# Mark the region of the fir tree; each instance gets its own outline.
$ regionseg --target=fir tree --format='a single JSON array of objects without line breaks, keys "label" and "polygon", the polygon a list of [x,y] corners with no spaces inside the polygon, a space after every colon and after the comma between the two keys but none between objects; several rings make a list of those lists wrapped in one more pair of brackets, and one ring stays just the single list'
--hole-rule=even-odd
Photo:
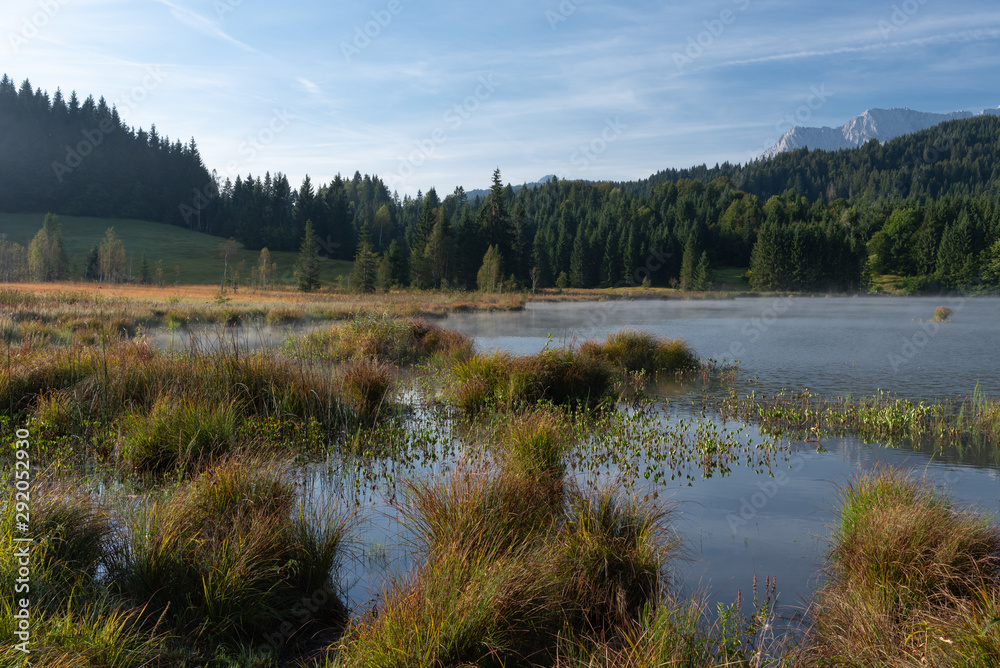
[{"label": "fir tree", "polygon": [[688,237],[683,254],[681,266],[680,279],[680,289],[683,291],[688,291],[694,288],[695,270],[695,259],[697,252],[697,248],[695,240],[695,236],[691,233]]},{"label": "fir tree", "polygon": [[711,285],[713,281],[713,275],[707,252],[702,252],[700,259],[693,273],[693,289],[697,291],[705,291],[711,289]]},{"label": "fir tree", "polygon": [[310,219],[306,224],[295,269],[295,275],[298,282],[299,290],[307,293],[317,290],[321,285],[319,276],[320,272],[320,261],[318,240]]},{"label": "fir tree", "polygon": [[354,261],[354,269],[352,275],[352,283],[354,288],[361,292],[366,293],[374,292],[376,285],[378,266],[378,256],[373,252],[370,237],[369,229],[367,223],[362,226],[356,255]]}]

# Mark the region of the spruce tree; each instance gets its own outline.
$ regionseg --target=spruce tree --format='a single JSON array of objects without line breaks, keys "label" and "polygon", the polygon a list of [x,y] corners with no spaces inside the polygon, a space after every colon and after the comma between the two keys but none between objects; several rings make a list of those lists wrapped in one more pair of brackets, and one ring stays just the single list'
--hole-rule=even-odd
[{"label": "spruce tree", "polygon": [[319,277],[320,269],[319,244],[311,220],[307,220],[304,233],[295,267],[295,274],[300,291],[309,292],[316,290],[321,286]]},{"label": "spruce tree", "polygon": [[693,289],[697,291],[705,291],[710,289],[713,281],[713,276],[707,252],[703,252],[693,274]]},{"label": "spruce tree", "polygon": [[690,234],[686,243],[682,259],[680,277],[680,289],[684,291],[688,291],[694,288],[695,260],[697,249],[694,234]]},{"label": "spruce tree", "polygon": [[378,267],[378,257],[374,252],[372,248],[369,229],[366,222],[362,227],[359,239],[358,247],[354,262],[354,267],[352,275],[352,283],[354,288],[363,293],[371,293],[375,291]]}]

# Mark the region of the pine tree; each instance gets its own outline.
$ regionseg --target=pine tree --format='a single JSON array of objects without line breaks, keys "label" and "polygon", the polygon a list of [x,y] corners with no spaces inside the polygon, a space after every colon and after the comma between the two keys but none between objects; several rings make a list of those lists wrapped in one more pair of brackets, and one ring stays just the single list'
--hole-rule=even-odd
[{"label": "pine tree", "polygon": [[702,252],[700,259],[693,273],[693,289],[697,291],[703,291],[710,290],[714,279],[707,252]]},{"label": "pine tree", "polygon": [[146,252],[144,249],[141,255],[139,274],[139,281],[143,284],[148,284],[150,278],[148,261]]},{"label": "pine tree", "polygon": [[318,240],[310,219],[306,224],[295,269],[295,274],[300,290],[307,293],[317,290],[321,285],[319,276],[320,272],[320,261]]},{"label": "pine tree", "polygon": [[680,289],[684,291],[688,291],[694,288],[695,260],[697,252],[697,248],[695,240],[695,236],[690,234],[686,243],[682,259],[680,277]]},{"label": "pine tree", "polygon": [[354,288],[364,293],[374,292],[376,284],[378,265],[378,256],[373,252],[368,226],[366,222],[362,227],[359,238],[358,248],[354,261],[354,267],[352,275],[352,284]]}]

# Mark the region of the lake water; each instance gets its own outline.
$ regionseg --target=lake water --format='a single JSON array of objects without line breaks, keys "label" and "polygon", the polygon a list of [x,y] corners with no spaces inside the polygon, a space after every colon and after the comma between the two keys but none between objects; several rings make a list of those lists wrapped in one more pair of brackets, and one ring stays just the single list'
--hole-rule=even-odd
[{"label": "lake water", "polygon": [[[550,334],[557,340],[604,339],[608,334],[626,328],[643,329],[661,337],[685,339],[702,358],[742,362],[743,378],[759,378],[758,392],[807,389],[824,394],[872,394],[880,389],[917,399],[950,398],[971,394],[977,383],[990,395],[1000,394],[1000,299],[858,297],[854,298],[791,297],[696,301],[672,300],[584,303],[530,304],[521,312],[453,314],[443,321],[444,326],[473,335],[480,350],[503,349],[519,354],[534,354],[544,347]],[[929,323],[937,306],[946,306],[954,312],[949,323]]]},{"label": "lake water", "polygon": [[[474,336],[478,350],[500,349],[527,355],[559,342],[598,339],[626,327],[686,340],[701,357],[742,362],[738,391],[755,389],[759,394],[806,388],[825,395],[869,395],[881,390],[916,399],[946,399],[969,395],[977,385],[989,396],[1000,395],[1000,336],[1000,300],[948,298],[798,298],[703,301],[649,301],[528,305],[522,312],[452,314],[441,324]],[[688,592],[697,592],[711,601],[732,602],[738,589],[749,593],[754,577],[776,576],[784,614],[794,617],[822,578],[821,568],[838,507],[838,489],[856,475],[885,464],[924,476],[962,505],[971,505],[987,513],[1000,512],[1000,469],[966,455],[885,448],[848,437],[825,440],[821,443],[788,442],[789,458],[775,465],[771,476],[735,466],[729,476],[686,482],[641,483],[634,492],[657,495],[675,507],[674,524],[684,542],[686,558],[678,564],[676,576]],[[412,563],[397,547],[402,537],[390,510],[376,501],[366,531],[368,539],[388,546],[386,561],[398,575]],[[351,594],[352,604],[363,607],[376,597],[384,579],[363,574],[357,576]],[[945,305],[953,310],[951,323],[928,323],[936,307]],[[675,412],[691,418],[690,402],[674,395]]]},{"label": "lake water", "polygon": [[[1000,299],[924,298],[810,298],[797,297],[696,301],[654,301],[530,304],[521,312],[453,314],[439,323],[475,337],[477,349],[533,354],[548,345],[602,338],[623,328],[644,329],[658,336],[685,339],[702,358],[742,362],[736,390],[764,394],[805,389],[825,395],[871,395],[881,390],[917,400],[953,399],[970,395],[976,386],[990,397],[1000,396]],[[960,503],[991,513],[1000,512],[1000,473],[994,456],[980,461],[967,454],[888,449],[849,437],[825,440],[821,443],[788,442],[789,458],[774,465],[773,477],[736,466],[728,476],[687,482],[636,483],[635,494],[653,494],[674,507],[674,525],[684,541],[686,558],[677,565],[676,577],[688,592],[697,592],[712,601],[733,602],[738,589],[749,593],[754,577],[776,576],[784,613],[793,616],[821,580],[821,570],[838,504],[838,489],[856,475],[882,465],[898,467],[925,477]],[[404,575],[414,564],[405,547],[405,537],[385,497],[392,485],[383,483],[363,496],[365,558],[349,566],[350,604],[362,611],[377,600],[389,577]],[[178,332],[157,332],[159,346],[183,349],[191,345],[251,348],[279,346],[287,334],[302,330],[292,327],[245,327],[234,330],[220,327],[194,337]],[[353,485],[337,461],[311,468],[307,484],[320,494]],[[698,417],[692,402],[704,389],[672,387],[663,421]],[[447,455],[440,460],[403,471],[387,465],[396,485],[407,477],[444,476],[455,455]],[[950,323],[929,323],[936,307],[945,305],[953,311]]]}]

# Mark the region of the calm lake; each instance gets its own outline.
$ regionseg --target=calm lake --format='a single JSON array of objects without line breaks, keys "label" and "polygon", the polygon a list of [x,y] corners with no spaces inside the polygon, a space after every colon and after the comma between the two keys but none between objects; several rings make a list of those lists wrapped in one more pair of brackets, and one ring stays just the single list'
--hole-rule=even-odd
[{"label": "calm lake", "polygon": [[[764,395],[804,389],[827,396],[862,396],[884,391],[915,400],[953,399],[970,395],[977,386],[988,396],[1000,396],[1000,299],[924,298],[807,298],[798,297],[697,301],[654,301],[530,304],[523,311],[450,315],[439,324],[474,336],[479,351],[498,349],[530,355],[549,345],[603,338],[623,328],[642,329],[661,337],[685,339],[702,358],[742,362],[735,389]],[[793,618],[822,578],[821,568],[838,507],[838,489],[855,475],[884,464],[925,476],[959,503],[990,513],[1000,512],[1000,457],[993,455],[980,460],[969,454],[886,448],[848,437],[812,442],[782,442],[789,456],[775,461],[770,475],[736,465],[728,475],[696,480],[650,482],[612,467],[604,475],[611,480],[627,478],[633,494],[652,495],[674,508],[674,526],[683,539],[686,558],[678,562],[675,577],[688,593],[698,593],[711,601],[733,602],[738,589],[749,593],[754,578],[776,577],[784,613]],[[364,557],[349,566],[349,602],[357,612],[373,605],[392,576],[403,577],[414,565],[389,499],[405,479],[445,476],[461,455],[451,450],[425,462],[392,463],[365,481],[356,481],[337,458],[308,469],[305,486],[320,496],[352,489],[363,513]],[[671,386],[661,419],[664,425],[682,420],[722,421],[710,411],[701,418],[702,387]],[[279,346],[286,335],[299,329],[242,327],[238,333],[220,329],[218,344],[236,335],[249,348]],[[187,335],[160,331],[157,340],[166,347],[186,348]],[[950,323],[929,322],[938,305],[953,310]],[[729,422],[728,429],[744,427],[744,435],[759,443],[757,430]],[[416,425],[424,414],[418,408],[411,421]],[[730,385],[713,391],[728,393]]]},{"label": "calm lake", "polygon": [[[531,304],[522,312],[457,314],[446,318],[441,324],[474,336],[478,351],[498,349],[526,355],[563,342],[599,339],[623,328],[643,329],[659,336],[685,339],[704,358],[742,362],[736,390],[763,394],[806,388],[823,395],[871,395],[881,390],[915,399],[947,399],[970,395],[976,386],[993,397],[1000,393],[1000,336],[1000,300],[948,298],[797,298],[702,301],[655,301]],[[951,452],[940,453],[886,448],[848,437],[814,442],[782,442],[789,450],[788,458],[776,462],[769,476],[735,465],[729,475],[697,480],[652,483],[634,480],[633,492],[642,495],[656,493],[660,500],[674,507],[674,525],[684,541],[685,555],[674,575],[688,593],[698,593],[711,601],[732,602],[738,590],[749,593],[754,577],[776,576],[783,612],[793,618],[822,578],[821,568],[838,507],[838,489],[856,474],[887,464],[925,476],[962,505],[972,505],[990,514],[1000,511],[1000,470],[994,464]],[[402,574],[413,565],[402,545],[405,539],[382,492],[370,494],[366,540],[380,547],[381,567],[362,568],[351,583],[351,605],[363,608],[375,600],[386,581],[378,572]],[[692,419],[701,412],[691,405],[704,389],[674,390],[662,420]],[[344,481],[334,466],[317,472],[313,484],[339,485]],[[440,461],[399,476],[444,475],[449,463]],[[951,323],[929,323],[937,305],[953,309]],[[756,429],[746,430],[756,440]]]},{"label": "calm lake", "polygon": [[[538,353],[549,341],[599,339],[623,328],[643,329],[662,337],[685,339],[702,358],[742,362],[737,391],[764,394],[805,389],[824,395],[871,395],[881,390],[917,400],[945,399],[971,395],[975,387],[994,398],[1000,391],[1000,299],[926,298],[794,298],[699,301],[655,301],[531,304],[522,312],[451,315],[443,325],[474,336],[478,350],[500,349],[519,354]],[[781,603],[793,612],[822,579],[820,570],[836,516],[838,488],[854,475],[883,464],[925,475],[959,502],[992,513],[1000,512],[1000,468],[956,454],[882,448],[850,437],[814,443],[792,442],[789,461],[776,464],[772,477],[735,466],[730,475],[706,480],[658,484],[654,489],[677,505],[676,527],[683,537],[688,557],[677,573],[689,590],[701,592],[714,601],[732,602],[738,589],[749,592],[754,575],[777,577]],[[952,309],[951,323],[929,323],[936,306]],[[674,398],[683,414],[683,399]]]}]

